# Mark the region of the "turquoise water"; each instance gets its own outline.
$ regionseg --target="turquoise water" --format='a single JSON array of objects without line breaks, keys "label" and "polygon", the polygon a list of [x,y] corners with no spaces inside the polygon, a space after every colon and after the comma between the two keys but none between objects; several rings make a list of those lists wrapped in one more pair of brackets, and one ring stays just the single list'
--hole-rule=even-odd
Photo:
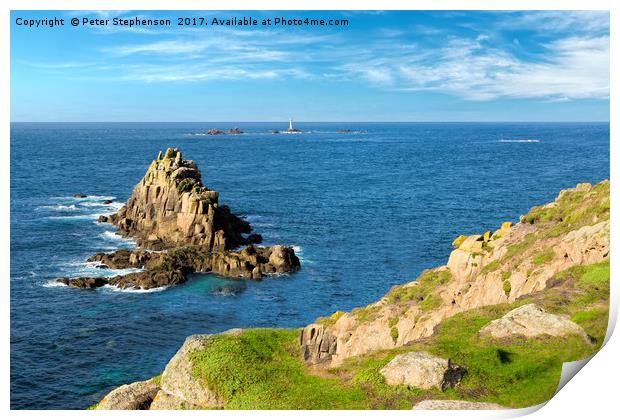
[{"label": "turquoise water", "polygon": [[[301,326],[324,314],[368,304],[383,295],[393,285],[414,279],[422,269],[445,263],[455,236],[497,228],[505,220],[515,221],[532,206],[552,200],[560,189],[609,177],[609,124],[374,124],[368,123],[298,124],[305,134],[269,134],[272,129],[286,129],[286,124],[217,123],[133,124],[23,124],[11,126],[11,408],[86,408],[115,386],[157,375],[189,334],[221,331],[234,327]],[[294,245],[302,260],[302,271],[257,282],[225,279],[210,275],[195,275],[186,285],[150,293],[128,293],[105,288],[91,291],[49,286],[54,278],[102,272],[83,263],[92,253],[134,245],[113,235],[113,227],[95,223],[97,215],[111,213],[125,201],[159,150],[179,146],[186,158],[197,161],[206,185],[220,192],[220,202],[228,204],[233,211],[246,217],[267,242]],[[226,128],[238,126],[247,133],[239,136],[199,136],[193,134],[214,127]],[[88,194],[87,200],[72,199],[74,193]],[[337,133],[337,129],[352,129],[353,133]],[[101,204],[107,198],[114,200],[111,206]]]}]

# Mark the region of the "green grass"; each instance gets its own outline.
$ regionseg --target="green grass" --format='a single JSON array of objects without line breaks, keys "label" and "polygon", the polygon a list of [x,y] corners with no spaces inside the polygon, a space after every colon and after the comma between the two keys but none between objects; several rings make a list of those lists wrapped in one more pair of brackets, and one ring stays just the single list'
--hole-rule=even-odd
[{"label": "green grass", "polygon": [[392,326],[390,330],[390,335],[392,338],[394,342],[396,342],[399,336],[399,332],[397,327],[396,326]]},{"label": "green grass", "polygon": [[152,378],[153,383],[158,386],[162,385],[161,384],[161,379],[162,375],[161,374]]},{"label": "green grass", "polygon": [[487,264],[482,268],[481,273],[483,273],[483,274],[497,270],[500,266],[500,262],[499,260],[495,260],[488,264]]},{"label": "green grass", "polygon": [[511,284],[509,280],[504,280],[502,287],[503,287],[503,290],[507,297],[508,295],[509,297],[511,290]]},{"label": "green grass", "polygon": [[596,185],[589,191],[566,191],[558,201],[556,205],[548,207],[544,206],[538,206],[531,209],[523,218],[524,222],[534,224],[544,225],[549,223],[550,227],[544,232],[545,236],[551,237],[555,237],[584,226],[591,225],[599,221],[609,219],[610,215],[610,184],[607,180]]},{"label": "green grass", "polygon": [[439,308],[443,302],[443,301],[439,296],[431,294],[428,294],[425,299],[420,302],[419,307],[421,310],[426,311],[430,311]]},{"label": "green grass", "polygon": [[513,259],[527,250],[532,246],[536,239],[534,234],[530,233],[525,235],[523,239],[519,242],[508,246],[507,251],[505,255],[502,259],[500,263]]},{"label": "green grass", "polygon": [[[386,303],[390,305],[394,304],[402,306],[404,310],[412,303],[418,302],[422,310],[430,310],[435,309],[441,305],[441,297],[432,294],[438,286],[448,283],[451,278],[450,270],[426,270],[416,279],[415,284],[394,286],[384,297]],[[381,307],[369,305],[365,307],[354,308],[351,312],[359,322],[366,322],[374,319]],[[330,321],[325,318],[319,318],[317,322],[329,325]]]},{"label": "green grass", "polygon": [[367,408],[365,394],[360,388],[347,386],[337,379],[324,378],[308,374],[300,360],[297,330],[254,329],[244,331],[240,336],[226,335],[215,336],[207,349],[195,352],[190,356],[193,363],[193,374],[202,379],[208,387],[226,400],[225,408],[234,409],[339,409]]},{"label": "green grass", "polygon": [[416,285],[408,286],[395,286],[386,294],[385,298],[388,304],[403,302],[406,303],[415,300],[422,300],[430,292],[437,287],[447,283],[450,281],[451,277],[449,270],[425,270],[416,280]]},{"label": "green grass", "polygon": [[345,313],[346,312],[340,311],[336,311],[331,315],[327,317],[322,317],[318,318],[315,322],[326,326],[330,326],[336,323]]},{"label": "green grass", "polygon": [[537,253],[533,256],[532,262],[536,265],[542,265],[552,261],[555,257],[555,253],[553,249],[549,248],[546,249],[541,251]]}]

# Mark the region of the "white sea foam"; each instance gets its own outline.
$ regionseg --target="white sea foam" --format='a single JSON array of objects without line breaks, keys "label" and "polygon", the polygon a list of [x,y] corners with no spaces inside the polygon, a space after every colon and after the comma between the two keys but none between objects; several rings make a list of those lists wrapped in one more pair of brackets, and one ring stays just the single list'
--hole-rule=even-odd
[{"label": "white sea foam", "polygon": [[70,277],[112,277],[143,271],[143,269],[137,268],[116,269],[108,268],[102,268],[101,263],[97,261],[92,262],[78,261],[74,260],[64,264],[63,265],[68,268],[67,273],[63,276]]},{"label": "white sea foam", "polygon": [[160,292],[165,290],[170,286],[164,286],[148,289],[126,289],[120,288],[116,286],[110,285],[105,285],[101,288],[114,292],[131,293],[153,293]]},{"label": "white sea foam", "polygon": [[134,246],[136,245],[136,242],[132,239],[123,237],[119,235],[118,235],[113,231],[105,231],[101,233],[98,236],[106,240],[122,244]]},{"label": "white sea foam", "polygon": [[541,141],[537,139],[500,139],[499,142],[502,143],[538,143]]},{"label": "white sea foam", "polygon": [[115,210],[119,210],[124,204],[125,203],[119,202],[114,202],[107,204],[102,203],[104,202],[85,202],[83,203],[79,203],[80,206],[87,207],[98,207],[106,209]]},{"label": "white sea foam", "polygon": [[44,210],[63,211],[73,211],[77,210],[77,208],[74,204],[70,205],[65,205],[60,204],[56,205],[46,205],[37,207],[35,210],[39,211],[40,210]]},{"label": "white sea foam", "polygon": [[58,282],[54,280],[51,280],[51,281],[44,283],[42,286],[46,288],[64,287],[68,287],[66,284]]},{"label": "white sea foam", "polygon": [[47,217],[48,219],[57,220],[96,220],[102,214],[100,213],[94,213],[90,214],[75,215],[61,216],[51,216]]}]

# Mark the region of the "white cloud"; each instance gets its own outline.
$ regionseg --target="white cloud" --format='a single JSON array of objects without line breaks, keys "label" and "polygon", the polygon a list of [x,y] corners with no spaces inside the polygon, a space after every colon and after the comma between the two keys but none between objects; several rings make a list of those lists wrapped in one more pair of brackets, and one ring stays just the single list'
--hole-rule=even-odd
[{"label": "white cloud", "polygon": [[448,93],[470,100],[483,101],[504,97],[513,98],[541,98],[564,100],[588,98],[605,99],[609,97],[609,36],[595,37],[573,37],[561,39],[545,45],[545,53],[542,59],[535,62],[523,60],[504,50],[482,46],[480,42],[486,37],[473,40],[453,38],[446,47],[437,50],[422,60],[416,54],[398,59],[386,58],[356,65],[350,63],[340,68],[381,86],[404,91],[416,91],[427,90]]},{"label": "white cloud", "polygon": [[549,32],[562,32],[566,31],[582,33],[596,34],[609,31],[610,17],[609,12],[605,11],[528,11],[526,12],[516,12],[507,16],[506,18],[498,20],[498,27],[507,29],[531,30]]}]

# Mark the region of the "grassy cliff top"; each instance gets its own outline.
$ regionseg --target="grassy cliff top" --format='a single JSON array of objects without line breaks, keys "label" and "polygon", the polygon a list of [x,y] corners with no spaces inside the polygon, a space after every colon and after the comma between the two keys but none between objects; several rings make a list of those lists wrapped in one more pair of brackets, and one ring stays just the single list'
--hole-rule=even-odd
[{"label": "grassy cliff top", "polygon": [[[455,399],[498,403],[510,407],[525,407],[541,403],[552,397],[559,381],[562,363],[584,358],[597,351],[603,341],[607,327],[609,295],[609,260],[598,264],[574,267],[555,276],[553,286],[545,290],[522,298],[511,304],[494,305],[461,313],[443,321],[433,336],[392,350],[379,352],[349,359],[342,367],[325,371],[311,371],[302,363],[299,352],[298,330],[264,329],[245,330],[240,336],[214,336],[211,345],[205,350],[192,353],[193,374],[226,400],[225,409],[410,409],[413,403],[427,399]],[[477,336],[481,327],[517,307],[533,301],[551,313],[564,314],[583,327],[592,338],[593,344],[588,343],[578,336],[559,338],[546,337],[533,339],[518,338],[500,341]],[[443,392],[437,389],[428,391],[405,386],[387,386],[378,371],[397,354],[420,350],[427,351],[467,367],[468,373],[458,388]]]}]

